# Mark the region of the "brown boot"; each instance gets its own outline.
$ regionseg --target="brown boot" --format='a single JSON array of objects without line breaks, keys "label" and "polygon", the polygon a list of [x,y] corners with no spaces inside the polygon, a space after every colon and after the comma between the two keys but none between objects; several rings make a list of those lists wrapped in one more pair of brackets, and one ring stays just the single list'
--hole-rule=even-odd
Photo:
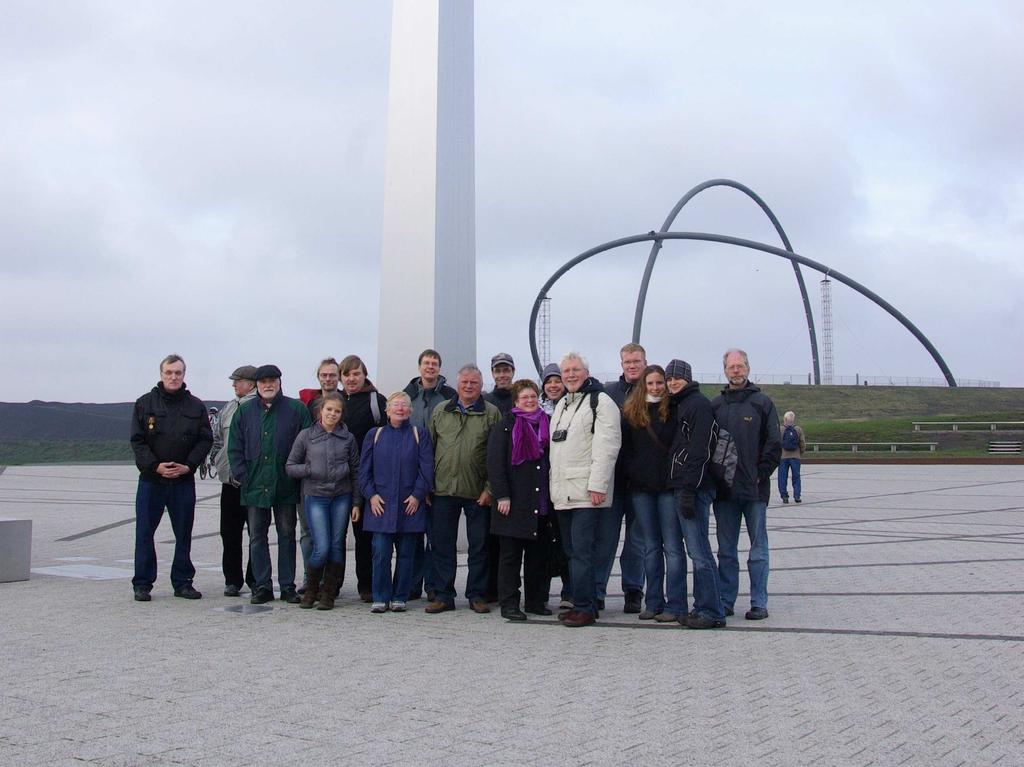
[{"label": "brown boot", "polygon": [[313,608],[318,596],[316,584],[319,584],[323,570],[323,568],[315,568],[311,566],[307,566],[306,575],[307,584],[306,589],[302,596],[300,607],[306,609]]},{"label": "brown boot", "polygon": [[329,610],[333,609],[339,584],[341,579],[342,567],[341,563],[335,562],[329,562],[326,567],[326,574],[324,578],[324,582],[320,592],[317,609],[322,610]]}]

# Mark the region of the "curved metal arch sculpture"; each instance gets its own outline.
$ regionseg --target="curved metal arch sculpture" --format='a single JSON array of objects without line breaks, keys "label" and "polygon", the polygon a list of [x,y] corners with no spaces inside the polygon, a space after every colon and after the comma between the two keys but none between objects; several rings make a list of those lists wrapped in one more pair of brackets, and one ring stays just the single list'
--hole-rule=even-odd
[{"label": "curved metal arch sculpture", "polygon": [[[728,179],[711,179],[691,188],[677,203],[669,214],[660,230],[661,234],[667,232],[683,208],[696,196],[707,189],[722,186],[733,188],[745,194],[757,204],[771,222],[784,246],[786,251],[793,253],[793,248],[780,222],[768,205],[753,190],[738,182]],[[799,264],[796,260],[790,259],[794,271],[804,308],[811,350],[813,378],[815,384],[820,384],[820,366],[813,315],[806,287]],[[657,240],[652,246],[646,265],[638,295],[634,319],[632,342],[639,343],[647,293],[654,266],[661,248],[661,241]]]},{"label": "curved metal arch sculpture", "polygon": [[583,252],[565,264],[551,276],[538,293],[530,315],[530,345],[533,361],[539,376],[542,372],[536,341],[536,322],[542,300],[558,279],[576,265],[598,254],[623,246],[647,241],[658,242],[665,240],[684,240],[714,242],[742,247],[766,253],[790,260],[811,268],[839,281],[863,295],[887,312],[909,330],[930,354],[940,369],[950,387],[957,387],[956,381],[941,355],[919,329],[897,309],[872,291],[846,276],[820,263],[796,253],[754,241],[722,235],[697,232],[651,232],[646,234],[630,236],[607,242]]}]

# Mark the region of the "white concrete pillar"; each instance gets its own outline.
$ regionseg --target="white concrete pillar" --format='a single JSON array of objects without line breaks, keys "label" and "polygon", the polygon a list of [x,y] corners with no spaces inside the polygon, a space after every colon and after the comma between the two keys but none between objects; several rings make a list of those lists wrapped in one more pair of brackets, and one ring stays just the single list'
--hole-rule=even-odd
[{"label": "white concrete pillar", "polygon": [[476,362],[473,6],[471,0],[394,0],[389,77],[387,149],[383,214],[377,384],[386,393],[401,387],[417,374],[416,358],[425,347],[439,350],[449,379],[462,363]]}]

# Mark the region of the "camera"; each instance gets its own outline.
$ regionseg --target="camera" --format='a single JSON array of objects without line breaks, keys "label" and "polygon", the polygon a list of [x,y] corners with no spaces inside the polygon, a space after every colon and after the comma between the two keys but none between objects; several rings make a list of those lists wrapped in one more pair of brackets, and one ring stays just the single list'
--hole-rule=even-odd
[{"label": "camera", "polygon": [[560,429],[555,431],[551,435],[551,442],[560,442],[565,440],[567,436],[567,429]]}]

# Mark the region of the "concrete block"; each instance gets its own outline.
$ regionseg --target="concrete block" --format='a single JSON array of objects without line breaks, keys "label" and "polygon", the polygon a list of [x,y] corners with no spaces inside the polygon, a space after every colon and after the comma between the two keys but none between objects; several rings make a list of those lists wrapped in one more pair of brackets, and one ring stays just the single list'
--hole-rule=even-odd
[{"label": "concrete block", "polygon": [[31,546],[32,520],[22,519],[0,518],[0,582],[24,581],[29,579],[31,560]]}]

